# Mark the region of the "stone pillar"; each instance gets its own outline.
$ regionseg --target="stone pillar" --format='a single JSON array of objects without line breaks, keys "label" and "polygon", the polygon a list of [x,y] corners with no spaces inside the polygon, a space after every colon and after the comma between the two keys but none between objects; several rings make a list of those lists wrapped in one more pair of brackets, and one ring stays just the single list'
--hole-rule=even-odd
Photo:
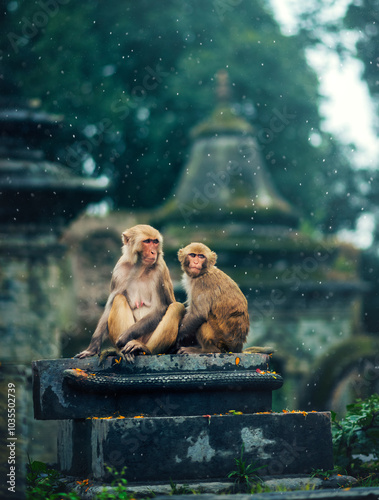
[{"label": "stone pillar", "polygon": [[[8,236],[1,238],[0,249],[0,288],[2,292],[0,302],[0,332],[2,339],[2,347],[1,358],[4,383],[16,383],[16,408],[18,420],[16,431],[18,441],[17,446],[22,440],[23,444],[22,450],[27,451],[32,460],[51,461],[56,454],[56,441],[55,436],[57,427],[55,422],[49,422],[46,427],[33,420],[30,388],[31,374],[31,360],[38,358],[60,358],[60,330],[64,316],[64,309],[70,310],[61,291],[65,290],[63,248],[56,243],[50,244],[43,240],[27,243],[22,235],[12,238]],[[26,463],[28,458],[23,454],[19,459]],[[16,367],[17,382],[13,380],[13,374]],[[20,426],[19,421],[23,421],[26,425]]]},{"label": "stone pillar", "polygon": [[[0,417],[1,433],[7,441],[10,436],[15,439],[16,485],[22,492],[22,482],[28,453],[31,460],[54,461],[56,454],[56,422],[43,423],[35,422],[33,418],[31,391],[31,362],[35,359],[61,357],[60,332],[63,326],[67,329],[75,314],[70,263],[59,240],[65,228],[89,202],[99,200],[103,195],[104,187],[95,180],[83,178],[64,165],[47,160],[43,149],[47,138],[59,132],[60,118],[26,106],[20,108],[10,105],[0,109],[0,334],[2,341],[0,359],[1,408],[4,413]],[[8,449],[3,444],[1,454],[1,484],[6,485],[5,479],[11,465],[7,459]],[[8,409],[15,409],[15,429],[10,428],[14,421],[8,421],[7,404],[15,405]]]},{"label": "stone pillar", "polygon": [[0,498],[8,498],[23,499],[25,488],[25,474],[27,459],[28,431],[27,427],[28,413],[28,409],[30,412],[30,393],[27,382],[30,369],[26,366],[22,364],[10,363],[2,363],[0,369],[0,407],[1,411],[0,420],[1,425],[0,452]]}]

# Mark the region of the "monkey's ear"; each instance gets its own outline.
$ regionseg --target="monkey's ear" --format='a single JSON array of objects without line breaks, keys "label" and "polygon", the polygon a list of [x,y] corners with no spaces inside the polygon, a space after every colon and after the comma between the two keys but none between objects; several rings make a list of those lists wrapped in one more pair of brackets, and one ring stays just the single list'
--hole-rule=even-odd
[{"label": "monkey's ear", "polygon": [[178,254],[178,258],[179,262],[183,262],[185,257],[184,249],[182,247],[180,250],[179,248]]},{"label": "monkey's ear", "polygon": [[130,238],[130,237],[127,231],[126,231],[122,233],[121,238],[124,245],[125,245],[129,242]]},{"label": "monkey's ear", "polygon": [[210,266],[214,266],[216,264],[217,258],[217,254],[213,251],[211,251],[208,260],[208,267]]}]

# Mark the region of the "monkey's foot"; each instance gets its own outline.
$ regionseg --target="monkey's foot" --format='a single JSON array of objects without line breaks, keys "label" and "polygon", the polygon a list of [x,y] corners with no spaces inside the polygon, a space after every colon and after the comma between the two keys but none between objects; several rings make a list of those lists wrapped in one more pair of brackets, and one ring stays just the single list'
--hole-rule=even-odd
[{"label": "monkey's foot", "polygon": [[191,347],[180,347],[177,352],[177,354],[198,354],[202,352],[202,350],[201,348]]},{"label": "monkey's foot", "polygon": [[128,361],[134,362],[134,356],[139,355],[145,355],[143,354],[151,355],[151,351],[148,349],[146,345],[137,340],[131,340],[123,347],[121,351],[125,356]]},{"label": "monkey's foot", "polygon": [[74,356],[74,358],[84,359],[85,358],[94,356],[98,353],[96,351],[86,350],[83,351]]}]

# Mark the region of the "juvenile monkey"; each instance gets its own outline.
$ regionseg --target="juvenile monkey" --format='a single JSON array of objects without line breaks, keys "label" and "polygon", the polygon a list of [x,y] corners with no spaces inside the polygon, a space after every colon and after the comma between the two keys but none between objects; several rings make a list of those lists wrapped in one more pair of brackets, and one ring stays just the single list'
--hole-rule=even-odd
[{"label": "juvenile monkey", "polygon": [[163,258],[162,245],[163,240],[161,234],[155,229],[148,225],[137,225],[122,232],[122,255],[112,272],[111,289],[105,308],[87,349],[79,353],[75,357],[84,358],[99,354],[102,342],[108,336],[113,345],[131,361],[134,355],[143,353],[150,354],[165,353],[176,341],[179,323],[183,316],[185,311],[184,305],[175,301],[172,283],[167,266]]},{"label": "juvenile monkey", "polygon": [[215,353],[226,352],[241,352],[249,330],[249,320],[247,300],[235,282],[227,275],[215,266],[217,255],[202,243],[192,243],[178,251],[178,256],[183,272],[183,284],[187,294],[188,307],[179,329],[177,341],[178,354],[211,352]]}]

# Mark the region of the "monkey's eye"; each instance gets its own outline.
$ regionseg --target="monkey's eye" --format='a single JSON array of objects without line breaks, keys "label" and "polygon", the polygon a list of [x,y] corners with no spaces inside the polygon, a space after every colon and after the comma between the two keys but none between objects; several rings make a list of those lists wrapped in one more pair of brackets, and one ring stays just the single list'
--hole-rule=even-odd
[{"label": "monkey's eye", "polygon": [[143,239],[143,243],[149,244],[151,243],[158,244],[159,242],[159,240],[157,239],[150,239],[152,238],[144,240]]},{"label": "monkey's eye", "polygon": [[191,257],[191,258],[195,258],[196,256],[196,254],[195,253],[191,253],[187,255]]},{"label": "monkey's eye", "polygon": [[201,259],[205,259],[205,256],[202,254],[198,254],[198,257]]}]

